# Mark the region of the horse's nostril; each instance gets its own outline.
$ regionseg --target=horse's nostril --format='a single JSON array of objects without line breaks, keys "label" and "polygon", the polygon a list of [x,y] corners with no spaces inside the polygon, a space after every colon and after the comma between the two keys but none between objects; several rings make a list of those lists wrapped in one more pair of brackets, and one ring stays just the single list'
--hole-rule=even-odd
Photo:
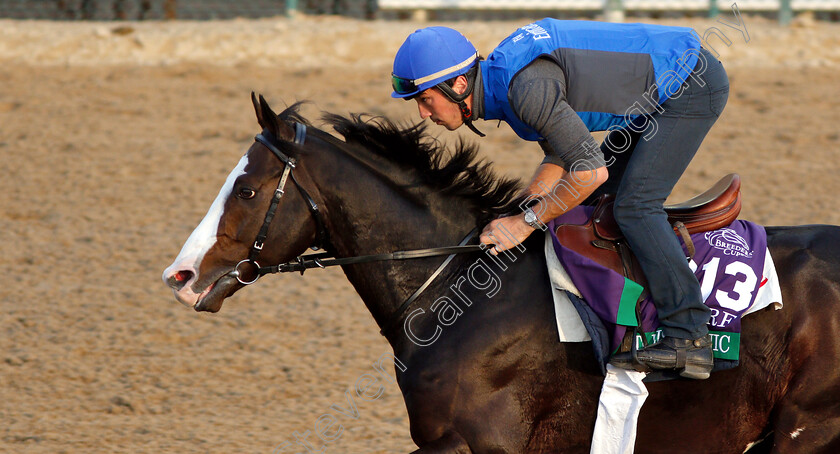
[{"label": "horse's nostril", "polygon": [[190,281],[194,275],[193,271],[186,270],[182,270],[173,274],[167,278],[167,285],[177,291],[183,288],[186,283]]}]

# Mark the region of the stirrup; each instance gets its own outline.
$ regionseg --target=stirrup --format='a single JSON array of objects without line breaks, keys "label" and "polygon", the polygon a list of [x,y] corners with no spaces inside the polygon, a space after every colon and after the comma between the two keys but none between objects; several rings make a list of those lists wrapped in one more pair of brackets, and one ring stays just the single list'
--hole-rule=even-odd
[{"label": "stirrup", "polygon": [[709,368],[696,364],[686,364],[682,370],[679,370],[679,375],[684,378],[699,380],[701,380],[709,378],[713,365]]},{"label": "stirrup", "polygon": [[653,369],[648,366],[640,361],[638,357],[638,351],[636,339],[636,335],[641,335],[643,345],[646,347],[648,346],[647,340],[643,332],[636,326],[633,331],[630,354],[633,360],[633,366],[635,371],[646,373],[652,372]]}]

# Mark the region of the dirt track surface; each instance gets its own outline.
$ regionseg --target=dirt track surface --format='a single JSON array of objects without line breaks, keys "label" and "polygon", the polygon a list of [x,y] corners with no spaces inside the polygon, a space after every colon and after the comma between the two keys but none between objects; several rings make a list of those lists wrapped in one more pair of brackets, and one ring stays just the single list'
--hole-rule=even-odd
[{"label": "dirt track surface", "polygon": [[[358,417],[344,415],[330,406],[347,407],[345,393],[390,348],[339,270],[267,278],[228,301],[218,315],[198,314],[176,303],[159,278],[210,205],[226,176],[259,131],[248,96],[251,90],[265,94],[276,108],[302,98],[314,101],[303,112],[318,124],[319,111],[383,113],[397,120],[415,120],[414,105],[389,98],[390,58],[405,36],[423,24],[302,17],[295,22],[284,19],[190,23],[65,23],[0,21],[0,186],[3,198],[0,214],[0,269],[4,269],[0,297],[0,453],[269,453],[279,445],[307,435],[314,451],[324,446],[313,434],[319,416],[332,413],[343,429],[325,452],[386,453],[413,451],[404,406],[396,385],[387,382],[384,395],[371,403],[356,399]],[[731,47],[718,46],[732,83],[729,104],[671,199],[684,199],[712,184],[720,175],[737,170],[743,177],[743,218],[770,225],[814,223],[840,224],[839,193],[840,26],[800,19],[789,29],[746,15],[749,43],[735,30],[709,20],[667,21],[701,31],[717,25],[732,41]],[[519,141],[506,126],[478,122],[488,134],[480,150],[503,173],[527,178],[541,159],[539,147]],[[455,24],[486,54],[522,21]],[[457,135],[434,130],[451,143]]]}]

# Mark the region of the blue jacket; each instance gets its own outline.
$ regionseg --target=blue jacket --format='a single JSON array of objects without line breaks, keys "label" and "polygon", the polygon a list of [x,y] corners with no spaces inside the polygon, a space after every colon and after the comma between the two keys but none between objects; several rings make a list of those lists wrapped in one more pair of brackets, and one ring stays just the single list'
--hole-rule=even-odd
[{"label": "blue jacket", "polygon": [[558,64],[564,72],[567,101],[591,131],[603,131],[609,128],[622,127],[640,115],[651,113],[657,105],[680,92],[680,87],[696,65],[700,47],[699,38],[691,28],[641,24],[621,24],[586,21],[564,21],[547,18],[518,29],[508,37],[480,64],[484,88],[484,118],[488,120],[497,119],[506,121],[521,138],[532,141],[542,139],[538,133],[520,120],[512,110],[508,98],[510,83],[518,72],[538,57],[549,58]]}]

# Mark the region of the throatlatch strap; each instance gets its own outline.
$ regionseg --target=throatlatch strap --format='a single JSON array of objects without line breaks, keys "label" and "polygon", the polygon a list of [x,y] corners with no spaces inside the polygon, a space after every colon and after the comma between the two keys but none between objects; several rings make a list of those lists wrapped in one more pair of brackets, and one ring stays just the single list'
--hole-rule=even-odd
[{"label": "throatlatch strap", "polygon": [[326,247],[329,241],[328,234],[324,221],[323,221],[319,207],[311,196],[296,179],[296,178],[293,172],[291,176],[294,183],[307,204],[307,206],[316,223],[317,234],[316,243],[313,247],[313,249],[321,249]]}]

